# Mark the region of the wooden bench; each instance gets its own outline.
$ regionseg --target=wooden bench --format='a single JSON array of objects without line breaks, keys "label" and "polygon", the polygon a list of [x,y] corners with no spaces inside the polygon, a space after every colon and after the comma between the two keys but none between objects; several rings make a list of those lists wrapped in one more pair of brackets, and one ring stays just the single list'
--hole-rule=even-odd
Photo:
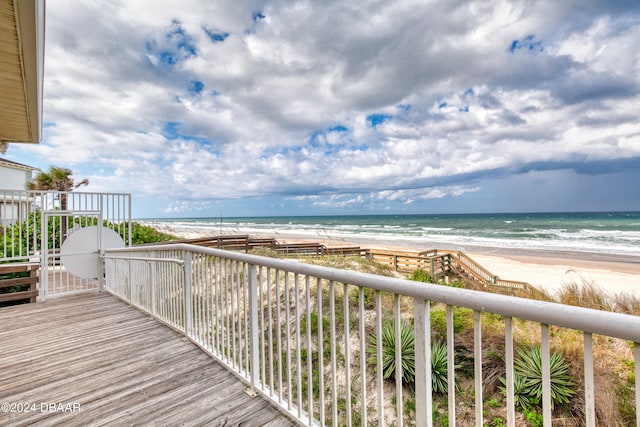
[{"label": "wooden bench", "polygon": [[[35,303],[39,293],[38,289],[39,277],[38,273],[40,267],[38,263],[16,263],[12,264],[0,264],[0,290],[16,286],[24,286],[28,285],[29,289],[24,291],[0,293],[0,302],[5,302],[27,300],[31,303]],[[30,276],[15,278],[3,278],[3,276],[14,273],[23,273],[28,272]]]}]

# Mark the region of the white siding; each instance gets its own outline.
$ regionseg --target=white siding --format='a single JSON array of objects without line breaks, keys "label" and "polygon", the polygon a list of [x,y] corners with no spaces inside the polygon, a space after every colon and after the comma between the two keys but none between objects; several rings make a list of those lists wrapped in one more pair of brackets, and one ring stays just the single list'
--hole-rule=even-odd
[{"label": "white siding", "polygon": [[20,220],[24,220],[24,216],[28,213],[28,205],[17,198],[20,193],[13,193],[10,191],[16,191],[25,192],[27,183],[31,180],[33,172],[31,170],[27,170],[10,167],[0,164],[0,226],[5,227],[14,223]]},{"label": "white siding", "polygon": [[27,182],[32,178],[32,172],[13,168],[11,168],[0,165],[0,190],[25,190]]}]

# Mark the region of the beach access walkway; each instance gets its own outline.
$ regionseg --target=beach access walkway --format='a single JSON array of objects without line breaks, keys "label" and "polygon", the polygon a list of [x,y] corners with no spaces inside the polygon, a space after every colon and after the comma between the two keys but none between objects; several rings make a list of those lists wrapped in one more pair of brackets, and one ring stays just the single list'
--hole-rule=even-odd
[{"label": "beach access walkway", "polygon": [[248,235],[221,235],[178,240],[163,242],[167,244],[184,243],[206,247],[237,251],[248,253],[259,248],[266,248],[281,256],[289,257],[352,256],[368,258],[395,271],[403,273],[411,273],[417,270],[423,270],[429,273],[434,280],[438,280],[450,274],[458,275],[472,289],[492,288],[518,292],[523,291],[530,294],[539,293],[538,289],[526,282],[514,280],[503,279],[492,273],[462,251],[435,249],[424,250],[419,252],[364,248],[357,246],[327,246],[318,242],[308,242],[282,243],[273,238],[254,238]]},{"label": "beach access walkway", "polygon": [[0,356],[0,426],[50,425],[206,425],[288,426],[297,425],[260,395],[253,397],[246,393],[247,385],[223,366],[173,330],[106,293],[91,292],[60,297],[36,304],[27,304],[0,309],[0,341],[2,345]]}]

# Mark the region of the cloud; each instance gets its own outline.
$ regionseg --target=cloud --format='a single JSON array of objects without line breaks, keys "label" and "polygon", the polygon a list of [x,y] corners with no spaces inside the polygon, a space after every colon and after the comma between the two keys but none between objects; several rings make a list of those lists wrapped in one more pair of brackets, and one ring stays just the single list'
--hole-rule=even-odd
[{"label": "cloud", "polygon": [[376,208],[381,201],[407,205],[432,200],[482,194],[482,182],[528,171],[571,168],[580,173],[640,159],[640,53],[640,8],[636,2],[535,2],[496,0],[478,5],[464,1],[412,2],[288,2],[112,1],[94,3],[78,1],[48,2],[44,112],[48,125],[42,145],[19,147],[20,153],[39,159],[37,167],[63,163],[91,180],[92,188],[174,198],[184,204],[166,208],[175,213],[191,200],[300,197],[313,206]]},{"label": "cloud", "polygon": [[213,205],[211,201],[185,200],[180,200],[171,202],[165,207],[160,209],[160,212],[164,214],[181,215],[187,213],[191,214],[195,214],[203,212],[211,214]]}]

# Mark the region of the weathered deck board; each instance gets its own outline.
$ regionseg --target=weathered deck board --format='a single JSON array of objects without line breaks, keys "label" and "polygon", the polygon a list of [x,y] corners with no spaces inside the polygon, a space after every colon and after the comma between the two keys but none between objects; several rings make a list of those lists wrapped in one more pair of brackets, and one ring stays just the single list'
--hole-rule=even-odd
[{"label": "weathered deck board", "polygon": [[[175,332],[107,294],[87,293],[50,300],[44,303],[30,304],[0,309],[0,403],[34,403],[34,412],[14,413],[0,410],[0,425],[201,425],[288,426],[297,425],[260,397],[250,398],[244,391],[247,387],[222,366]],[[42,411],[48,403],[80,405],[79,411]]]}]

